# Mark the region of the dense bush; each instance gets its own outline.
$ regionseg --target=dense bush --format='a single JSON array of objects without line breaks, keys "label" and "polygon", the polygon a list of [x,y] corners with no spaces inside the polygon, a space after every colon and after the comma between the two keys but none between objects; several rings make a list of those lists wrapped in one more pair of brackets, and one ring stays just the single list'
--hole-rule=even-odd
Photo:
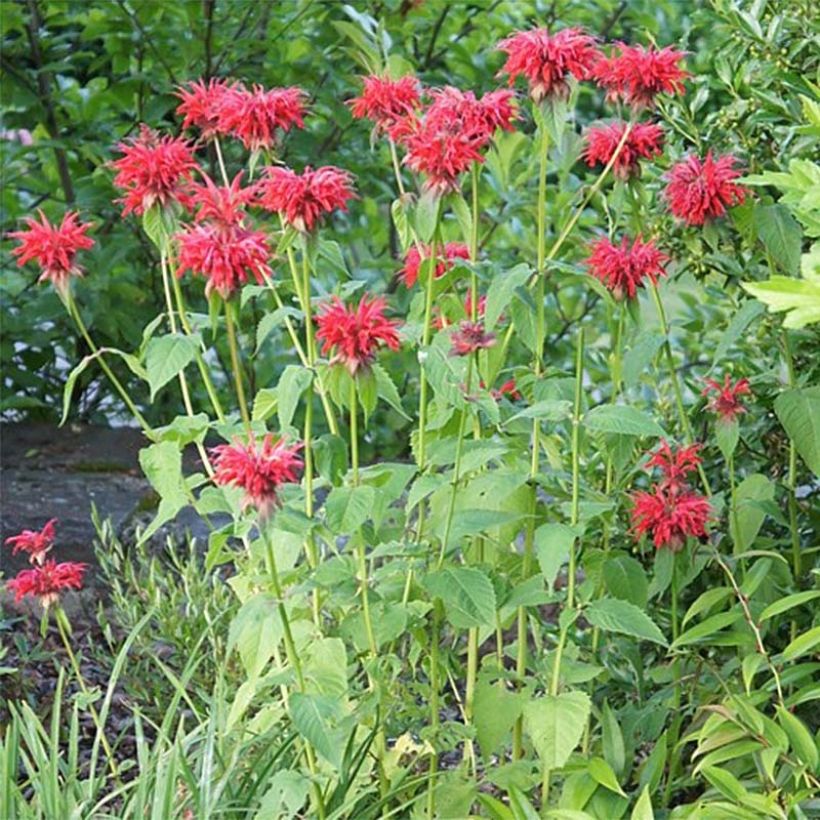
[{"label": "dense bush", "polygon": [[[31,212],[60,183],[64,206],[13,233],[20,263],[34,260],[49,283],[34,288],[34,265],[4,274],[6,410],[94,414],[130,410],[147,435],[139,462],[161,501],[141,544],[188,505],[210,524],[207,551],[168,564],[142,549],[126,556],[106,532],[101,540],[114,605],[101,616],[107,643],[124,628],[129,638],[111,661],[111,685],[103,698],[88,689],[56,592],[78,585],[83,568],[49,563],[54,532],[26,533],[11,545],[32,555],[33,568],[10,583],[53,615],[75,684],[73,703],[63,706],[61,675],[49,730],[30,704],[13,704],[0,758],[7,816],[777,817],[816,815],[819,755],[816,479],[820,466],[816,322],[820,319],[817,29],[810,4],[599,4],[534,10],[523,3],[386,3],[376,9],[306,2],[285,19],[263,4],[16,7],[4,25],[8,49],[26,50],[33,65],[15,72],[9,125],[25,128],[35,96],[42,108],[42,131],[9,152],[8,166],[21,182],[5,195],[7,219]],[[109,713],[117,685],[132,698],[130,748],[110,727]],[[78,763],[80,714],[93,717],[91,762]],[[198,471],[183,472],[183,451],[195,449]],[[55,81],[69,137],[56,124]],[[123,15],[139,33],[136,48],[122,28]],[[191,66],[203,59],[202,85],[192,85]],[[101,57],[75,43],[105,43]]]}]

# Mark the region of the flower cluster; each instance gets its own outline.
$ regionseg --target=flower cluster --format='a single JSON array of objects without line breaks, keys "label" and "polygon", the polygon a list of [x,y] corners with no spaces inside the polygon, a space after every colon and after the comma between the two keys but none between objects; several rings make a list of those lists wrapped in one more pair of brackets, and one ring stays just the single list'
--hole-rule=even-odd
[{"label": "flower cluster", "polygon": [[702,392],[702,396],[711,396],[707,404],[707,409],[713,413],[722,421],[730,423],[736,421],[738,416],[746,412],[741,396],[746,395],[750,396],[752,392],[748,380],[743,378],[732,384],[730,374],[726,373],[722,384],[712,379],[705,379],[706,386]]},{"label": "flower cluster", "polygon": [[714,156],[710,150],[704,159],[692,155],[673,166],[666,176],[668,182],[664,194],[674,215],[690,225],[701,226],[708,220],[723,216],[728,208],[744,203],[748,190],[734,181],[742,174],[735,166],[737,161],[733,155]]},{"label": "flower cluster", "polygon": [[638,289],[644,287],[645,280],[649,279],[654,285],[665,274],[664,265],[667,260],[666,255],[656,247],[652,240],[644,242],[639,234],[631,243],[628,237],[624,236],[619,244],[614,244],[606,237],[599,239],[592,247],[592,252],[586,261],[590,273],[603,283],[612,293],[616,301],[625,298],[634,299]]},{"label": "flower cluster", "polygon": [[481,349],[488,349],[495,344],[496,338],[494,334],[486,332],[483,323],[465,320],[461,322],[457,330],[453,332],[451,339],[451,355],[458,356],[467,356]]},{"label": "flower cluster", "polygon": [[19,552],[28,552],[30,563],[42,565],[46,555],[52,547],[54,542],[57,519],[50,519],[40,531],[24,530],[17,535],[6,539],[5,544],[13,549],[11,554],[15,555]]},{"label": "flower cluster", "polygon": [[[399,273],[401,279],[407,288],[412,288],[417,282],[422,262],[430,258],[432,251],[431,246],[422,246],[421,253],[417,245],[412,245],[405,254],[403,267]],[[435,269],[435,277],[440,278],[453,267],[456,259],[469,259],[470,251],[466,244],[455,242],[447,242],[443,248],[443,256],[437,253],[437,263]]]},{"label": "flower cluster", "polygon": [[652,453],[646,463],[647,468],[656,467],[661,473],[661,477],[649,491],[638,491],[633,494],[632,524],[636,536],[650,535],[657,550],[666,547],[673,551],[682,549],[688,537],[702,538],[706,536],[706,525],[712,511],[708,499],[691,489],[688,483],[688,476],[700,465],[699,444],[674,449],[664,440],[658,449]]},{"label": "flower cluster", "polygon": [[640,174],[639,160],[654,158],[662,153],[664,141],[664,131],[658,124],[638,123],[631,126],[629,132],[624,140],[627,123],[617,122],[606,125],[589,128],[585,135],[585,145],[583,156],[589,167],[605,166],[615,157],[612,167],[613,174],[620,179],[627,179]]},{"label": "flower cluster", "polygon": [[420,83],[413,76],[404,76],[396,80],[375,75],[363,77],[363,90],[360,96],[348,101],[353,117],[359,119],[365,118],[374,122],[378,131],[388,132],[405,118],[413,115],[421,105]]}]

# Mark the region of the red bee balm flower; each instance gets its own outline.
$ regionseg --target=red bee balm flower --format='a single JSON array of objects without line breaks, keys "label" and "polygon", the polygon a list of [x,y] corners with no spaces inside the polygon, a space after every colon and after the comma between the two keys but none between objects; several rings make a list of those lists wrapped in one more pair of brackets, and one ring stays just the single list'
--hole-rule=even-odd
[{"label": "red bee balm flower", "polygon": [[342,363],[353,376],[361,369],[367,369],[375,358],[376,351],[382,343],[392,350],[399,349],[399,340],[396,323],[386,318],[384,314],[386,303],[383,298],[364,295],[356,308],[348,308],[336,296],[330,304],[326,304],[319,309],[316,338],[323,341],[322,354],[333,352],[331,364]]},{"label": "red bee balm flower", "polygon": [[738,415],[747,412],[740,396],[752,394],[748,380],[743,377],[732,386],[729,374],[725,374],[723,384],[711,379],[705,379],[706,386],[701,395],[706,396],[714,392],[716,395],[712,396],[707,404],[707,408],[722,420],[728,422],[734,422]]},{"label": "red bee balm flower", "polygon": [[78,590],[82,588],[83,577],[88,565],[83,563],[71,562],[58,563],[53,560],[46,560],[42,566],[37,566],[31,569],[20,571],[15,578],[7,582],[7,588],[14,592],[16,602],[27,596],[39,598],[41,605],[47,607],[56,602],[63,591],[70,589]]},{"label": "red bee balm flower", "polygon": [[298,443],[288,446],[283,438],[278,439],[269,433],[262,439],[261,448],[255,440],[244,443],[236,437],[231,445],[222,445],[212,448],[210,452],[214,458],[214,481],[217,485],[238,487],[245,491],[243,509],[252,506],[263,516],[278,504],[278,489],[282,484],[297,482],[303,464],[298,454],[303,445]]},{"label": "red bee balm flower", "polygon": [[139,216],[156,204],[163,206],[175,201],[186,201],[182,183],[189,180],[196,165],[190,146],[186,140],[169,136],[161,136],[146,126],[142,126],[139,136],[127,142],[121,143],[116,147],[123,154],[122,158],[113,162],[112,166],[117,172],[113,181],[115,186],[124,191],[125,195],[120,201],[124,203],[123,216],[133,211]]},{"label": "red bee balm flower", "polygon": [[401,119],[417,110],[420,104],[419,81],[413,76],[403,76],[397,80],[371,75],[363,79],[363,90],[361,96],[348,101],[353,117],[358,119],[367,118],[375,123],[377,130],[386,131]]},{"label": "red bee balm flower", "polygon": [[65,291],[71,276],[82,276],[82,269],[75,262],[75,257],[78,250],[91,248],[95,242],[85,234],[92,226],[88,223],[80,223],[77,212],[66,212],[59,227],[53,226],[47,219],[42,211],[38,211],[40,222],[32,218],[26,218],[27,230],[9,233],[10,238],[19,240],[20,244],[11,251],[18,258],[17,265],[22,266],[32,259],[36,260],[42,271],[39,281],[51,280],[59,292]]},{"label": "red bee balm flower", "polygon": [[673,166],[665,177],[669,181],[665,190],[665,197],[673,214],[691,225],[702,225],[709,219],[723,216],[728,208],[744,203],[748,190],[734,182],[742,173],[733,167],[737,161],[732,155],[725,155],[714,158],[710,150],[703,161],[695,156],[690,156]]},{"label": "red bee balm flower", "polygon": [[[633,125],[612,166],[613,173],[620,179],[626,179],[640,173],[639,160],[648,159],[661,155],[664,141],[664,131],[659,125],[639,123]],[[589,168],[598,165],[607,166],[621,143],[627,124],[619,122],[607,125],[589,128],[585,136],[586,145],[583,152],[583,156]]]},{"label": "red bee balm flower", "polygon": [[213,78],[206,83],[202,80],[188,83],[187,88],[179,87],[176,94],[182,101],[175,111],[184,118],[181,128],[195,127],[201,131],[203,138],[209,139],[219,132],[220,110],[227,97],[232,94],[240,93],[241,87],[238,83],[230,83],[226,80]]},{"label": "red bee balm flower", "polygon": [[684,90],[683,80],[690,75],[678,65],[686,55],[670,47],[659,49],[654,47],[630,46],[619,42],[617,54],[600,60],[595,67],[594,76],[607,92],[607,98],[611,100],[621,99],[636,109],[653,106],[658,93],[682,94]]},{"label": "red bee balm flower", "polygon": [[[422,247],[424,257],[416,246],[412,245],[405,254],[404,265],[399,275],[407,288],[412,288],[418,279],[422,262],[430,257],[431,249],[430,245]],[[451,242],[444,245],[444,258],[439,256],[434,275],[439,278],[452,268],[456,258],[469,259],[470,251],[466,244]]]},{"label": "red bee balm flower", "polygon": [[566,28],[551,35],[545,27],[519,32],[499,42],[497,48],[507,53],[507,60],[500,73],[509,74],[509,84],[513,85],[518,76],[526,76],[532,98],[537,102],[549,97],[567,98],[569,91],[569,75],[581,81],[590,77],[593,68],[600,58],[594,38],[576,28]]},{"label": "red bee balm flower", "polygon": [[667,547],[673,551],[679,551],[684,545],[687,537],[702,537],[706,535],[705,526],[709,518],[711,509],[708,499],[691,491],[677,492],[659,485],[650,492],[640,491],[633,495],[634,506],[631,513],[634,531],[637,537],[645,533],[650,534],[657,549]]},{"label": "red bee balm flower", "polygon": [[189,206],[196,211],[195,218],[197,222],[210,221],[224,227],[240,224],[245,216],[245,207],[253,201],[256,195],[256,187],[252,186],[245,188],[241,188],[242,170],[234,178],[229,187],[217,186],[208,175],[202,172],[203,184],[192,184],[190,188],[190,197]]},{"label": "red bee balm flower", "polygon": [[655,467],[661,470],[663,477],[661,481],[661,486],[675,490],[685,486],[686,477],[697,469],[701,462],[698,454],[700,447],[698,443],[685,447],[677,447],[674,451],[665,439],[650,456],[646,463],[647,468]]},{"label": "red bee balm flower", "polygon": [[656,283],[659,277],[665,275],[664,264],[668,259],[651,241],[643,242],[640,236],[634,239],[630,248],[629,238],[624,235],[619,245],[615,245],[606,238],[602,238],[592,246],[592,255],[585,262],[591,274],[605,285],[612,293],[616,300],[636,298],[638,288],[642,288],[646,279]]},{"label": "red bee balm flower", "polygon": [[276,129],[287,131],[294,126],[302,128],[304,124],[305,108],[304,102],[305,92],[297,87],[266,89],[256,84],[249,90],[240,85],[223,94],[219,102],[216,129],[221,133],[229,134],[241,140],[247,149],[254,151],[275,146]]},{"label": "red bee balm flower", "polygon": [[258,205],[268,210],[279,212],[286,221],[299,231],[310,231],[322,215],[330,213],[336,209],[347,210],[347,201],[354,197],[352,176],[348,172],[332,166],[324,166],[313,170],[307,166],[301,175],[287,168],[279,167],[269,167],[259,185]]},{"label": "red bee balm flower", "polygon": [[48,521],[44,526],[41,531],[23,530],[20,534],[6,539],[5,544],[12,548],[12,555],[22,552],[28,553],[30,562],[34,564],[42,564],[47,553],[52,547],[55,535],[55,525],[58,519],[54,518]]},{"label": "red bee balm flower", "polygon": [[238,225],[223,228],[210,224],[193,225],[176,236],[180,247],[177,274],[179,278],[187,270],[207,278],[206,295],[215,290],[226,300],[239,288],[249,280],[249,272],[259,284],[263,284],[266,276],[270,276],[269,253],[265,232],[249,230]]},{"label": "red bee balm flower", "polygon": [[458,330],[453,333],[451,339],[451,355],[458,356],[466,356],[480,349],[486,349],[492,347],[495,343],[496,339],[494,334],[485,332],[483,324],[479,322],[461,321]]}]

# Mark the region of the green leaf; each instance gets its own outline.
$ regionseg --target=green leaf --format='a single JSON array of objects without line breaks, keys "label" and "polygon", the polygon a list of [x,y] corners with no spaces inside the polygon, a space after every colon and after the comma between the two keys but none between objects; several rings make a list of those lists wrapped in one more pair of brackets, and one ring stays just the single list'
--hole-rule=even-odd
[{"label": "green leaf", "polygon": [[294,818],[298,816],[308,797],[310,789],[310,781],[308,777],[292,769],[279,769],[267,782],[267,788],[260,802],[258,812],[255,816],[255,820],[282,820],[282,818]]},{"label": "green leaf", "polygon": [[682,634],[672,643],[671,648],[673,649],[710,638],[723,629],[733,624],[741,618],[743,614],[739,611],[733,610],[728,612],[719,613],[706,619]]},{"label": "green leaf", "polygon": [[763,610],[758,619],[761,622],[801,605],[820,597],[820,590],[811,590],[792,594],[771,604]]},{"label": "green leaf", "polygon": [[601,720],[603,753],[605,758],[617,776],[623,776],[626,770],[626,754],[623,734],[616,714],[605,700],[603,708]]},{"label": "green leaf", "polygon": [[532,275],[532,271],[528,265],[521,263],[505,272],[494,275],[487,291],[487,297],[484,321],[486,329],[490,331],[494,329],[501,315],[510,303],[517,288],[523,286]]},{"label": "green leaf", "polygon": [[736,448],[739,438],[739,421],[735,418],[718,418],[715,423],[715,429],[716,441],[721,452],[725,459],[730,459]]},{"label": "green leaf", "polygon": [[611,598],[602,598],[591,603],[584,611],[585,617],[592,625],[608,631],[629,635],[638,639],[647,640],[666,646],[667,642],[660,630],[648,615],[636,606],[628,601]]},{"label": "green leaf", "polygon": [[477,683],[474,701],[474,724],[483,759],[488,759],[496,753],[522,712],[526,701],[526,695],[509,691],[502,682],[492,684],[487,676],[482,676]]},{"label": "green leaf", "polygon": [[730,530],[734,546],[734,554],[746,551],[754,542],[759,532],[766,514],[761,502],[771,501],[774,497],[775,486],[766,476],[759,474],[753,474],[748,476],[737,486],[736,493],[737,508],[736,512],[737,526],[735,526],[735,516],[730,516]]},{"label": "green leaf", "polygon": [[146,351],[145,363],[150,389],[150,397],[152,401],[159,390],[179,373],[193,360],[199,345],[199,337],[176,333],[152,338],[148,343]]},{"label": "green leaf", "polygon": [[444,568],[424,577],[423,584],[431,596],[438,597],[443,601],[448,619],[453,626],[460,628],[468,628],[495,624],[496,598],[493,586],[486,574],[477,568],[461,567]]},{"label": "green leaf", "polygon": [[642,375],[646,374],[657,353],[664,341],[664,337],[654,331],[643,331],[638,337],[630,349],[623,357],[622,368],[623,381],[626,387],[632,387],[638,384]]},{"label": "green leaf", "polygon": [[820,476],[820,384],[810,387],[788,390],[781,393],[774,402],[774,408],[778,418],[789,436],[802,459],[815,474]]},{"label": "green leaf", "polygon": [[325,511],[328,526],[334,534],[352,534],[358,531],[363,524],[368,519],[376,497],[376,489],[370,486],[365,485],[357,487],[336,487],[329,493],[325,506]]},{"label": "green leaf", "polygon": [[820,643],[820,625],[815,627],[800,635],[788,644],[783,653],[783,660],[789,662],[809,652]]},{"label": "green leaf", "polygon": [[599,757],[594,757],[588,762],[587,771],[594,780],[605,788],[622,796],[626,796],[622,789],[614,772],[610,765],[603,759]]},{"label": "green leaf", "polygon": [[706,766],[701,769],[704,777],[721,793],[730,800],[739,803],[743,803],[748,796],[747,791],[737,779],[726,770],[710,766]]},{"label": "green leaf", "polygon": [[394,224],[400,240],[402,250],[406,251],[410,244],[411,239],[408,220],[404,202],[400,199],[395,199],[391,205],[391,213]]},{"label": "green leaf", "polygon": [[592,409],[584,416],[583,423],[588,430],[598,432],[637,436],[661,437],[667,434],[652,418],[642,411],[628,405],[621,405],[605,404]]},{"label": "green leaf", "polygon": [[570,417],[572,409],[572,402],[563,400],[550,399],[537,402],[512,416],[504,424],[508,424],[515,420],[523,418],[530,419],[537,419],[549,421],[561,421]]},{"label": "green leaf", "polygon": [[438,195],[433,191],[428,189],[422,194],[417,203],[415,211],[415,223],[416,231],[421,242],[430,243],[432,239],[437,223],[440,205],[440,200]]},{"label": "green leaf", "polygon": [[155,518],[142,534],[140,539],[141,543],[149,538],[164,524],[174,518],[181,509],[188,505],[189,499],[182,471],[182,456],[179,446],[171,441],[163,441],[142,449],[139,453],[140,466],[154,489],[160,497],[160,503]]},{"label": "green leaf", "polygon": [[627,601],[640,608],[645,608],[648,600],[648,582],[645,571],[640,562],[628,555],[618,555],[608,559],[603,565],[603,578],[608,593],[615,598]]},{"label": "green leaf", "polygon": [[339,699],[334,696],[327,696],[295,692],[290,695],[289,712],[294,726],[303,738],[311,744],[316,751],[338,770],[341,766],[345,743],[344,736],[337,727],[341,716]]},{"label": "green leaf", "polygon": [[374,375],[378,396],[388,403],[394,410],[406,420],[411,420],[402,406],[401,399],[397,389],[388,372],[378,363],[374,363],[371,368]]},{"label": "green leaf", "polygon": [[742,282],[741,287],[765,304],[773,312],[787,312],[782,324],[787,328],[797,329],[820,321],[820,281],[777,276],[773,276],[767,281],[756,283]]},{"label": "green leaf", "polygon": [[331,434],[326,434],[313,441],[313,452],[317,469],[322,477],[330,484],[336,486],[341,484],[348,467],[347,458],[347,448],[345,440],[339,436]]},{"label": "green leaf", "polygon": [[172,423],[163,427],[157,428],[153,431],[158,441],[172,441],[181,447],[194,442],[202,442],[207,432],[210,423],[207,413],[199,413],[192,416],[177,416]]},{"label": "green leaf", "polygon": [[276,388],[263,388],[258,391],[254,399],[253,405],[252,416],[252,421],[266,421],[276,410],[278,399]]},{"label": "green leaf", "polygon": [[276,647],[282,638],[282,626],[278,611],[278,602],[275,596],[269,593],[259,593],[245,601],[230,626],[227,650],[229,654],[236,647],[247,675],[252,679],[257,678],[274,653]]},{"label": "green leaf", "polygon": [[543,770],[561,769],[566,763],[572,752],[581,740],[590,712],[591,704],[590,698],[585,693],[578,691],[568,691],[554,696],[550,695],[528,702],[524,709],[524,725],[541,762]]},{"label": "green leaf", "polygon": [[720,362],[735,343],[742,336],[749,325],[765,311],[764,307],[759,301],[747,300],[735,314],[720,339],[716,348],[712,364],[713,369]]},{"label": "green leaf", "polygon": [[282,373],[277,385],[277,409],[279,425],[282,430],[290,426],[298,403],[302,395],[312,382],[312,374],[310,370],[299,365],[287,365]]},{"label": "green leaf", "polygon": [[535,531],[534,540],[538,562],[551,594],[559,569],[568,560],[571,547],[579,534],[574,528],[562,523],[548,523],[541,526]]},{"label": "green leaf", "polygon": [[792,748],[799,761],[805,764],[809,770],[813,772],[817,770],[820,757],[817,744],[810,732],[800,719],[781,706],[777,706],[778,721],[787,734]]},{"label": "green leaf", "polygon": [[759,205],[755,207],[754,218],[757,233],[767,251],[778,265],[787,273],[796,275],[799,270],[802,236],[801,228],[789,211],[787,207],[781,204],[773,205]]},{"label": "green leaf", "polygon": [[730,587],[719,586],[709,589],[702,593],[690,606],[684,616],[680,626],[684,627],[691,620],[702,612],[708,611],[720,602],[732,595],[733,591]]},{"label": "green leaf", "polygon": [[458,511],[454,516],[447,547],[460,542],[465,537],[484,533],[490,530],[519,520],[523,517],[523,513],[488,509],[469,509]]},{"label": "green leaf", "polygon": [[654,814],[651,802],[649,787],[645,785],[636,803],[630,816],[630,820],[654,820]]},{"label": "green leaf", "polygon": [[256,338],[256,353],[258,354],[269,335],[277,328],[285,323],[286,318],[290,317],[297,318],[301,318],[302,314],[300,310],[292,307],[284,306],[264,315],[257,325]]}]

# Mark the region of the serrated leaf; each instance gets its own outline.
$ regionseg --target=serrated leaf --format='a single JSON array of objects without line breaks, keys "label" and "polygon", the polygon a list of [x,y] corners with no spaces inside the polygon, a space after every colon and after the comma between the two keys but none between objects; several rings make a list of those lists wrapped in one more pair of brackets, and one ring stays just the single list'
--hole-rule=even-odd
[{"label": "serrated leaf", "polygon": [[598,432],[635,436],[661,437],[666,436],[665,431],[647,414],[642,411],[628,405],[621,405],[607,404],[593,408],[584,416],[583,423],[587,430]]},{"label": "serrated leaf", "polygon": [[777,416],[796,448],[798,453],[815,475],[820,476],[820,385],[784,391],[775,399],[774,406]]},{"label": "serrated leaf", "polygon": [[802,236],[802,232],[799,225],[792,215],[787,207],[781,204],[759,205],[755,206],[754,219],[758,235],[765,246],[767,251],[778,265],[786,272],[793,275],[797,274],[799,270]]},{"label": "serrated leaf", "polygon": [[443,601],[448,619],[453,626],[460,628],[469,628],[495,624],[496,598],[493,586],[486,574],[479,569],[467,567],[451,567],[429,574],[424,578],[423,583],[429,594]]},{"label": "serrated leaf", "polygon": [[239,654],[247,675],[253,679],[257,678],[273,655],[275,649],[282,637],[282,625],[279,616],[277,599],[271,593],[258,593],[244,602],[230,625],[228,641],[228,654],[235,648]]},{"label": "serrated leaf", "polygon": [[341,718],[340,701],[334,696],[326,696],[296,692],[291,694],[289,704],[289,713],[294,726],[303,738],[311,744],[316,751],[337,769],[341,767],[345,744],[343,734],[338,727],[338,723]]},{"label": "serrated leaf", "polygon": [[539,526],[534,535],[534,540],[537,559],[543,575],[551,592],[561,566],[567,561],[573,544],[579,533],[574,528],[562,523],[549,523]]},{"label": "serrated leaf", "polygon": [[633,604],[627,601],[611,598],[602,598],[591,603],[584,611],[585,617],[592,625],[604,630],[629,635],[638,639],[647,640],[666,646],[667,642],[660,630],[648,615]]},{"label": "serrated leaf", "polygon": [[612,597],[628,601],[642,609],[646,606],[648,598],[648,581],[645,571],[639,561],[627,555],[617,555],[608,559],[603,566],[603,578],[608,592]]},{"label": "serrated leaf", "polygon": [[277,402],[277,411],[280,429],[284,429],[290,426],[298,403],[302,395],[312,382],[313,377],[311,371],[299,365],[288,365],[283,371],[276,388]]},{"label": "serrated leaf", "polygon": [[400,415],[407,421],[411,420],[405,411],[402,405],[400,396],[395,385],[387,371],[380,364],[376,363],[372,365],[371,369],[375,377],[375,382],[378,396],[383,399]]},{"label": "serrated leaf", "polygon": [[527,699],[523,693],[511,692],[501,683],[491,683],[487,677],[481,677],[477,683],[474,701],[474,723],[481,752],[485,759],[496,753],[522,712]]},{"label": "serrated leaf", "polygon": [[578,691],[568,691],[554,696],[548,695],[527,703],[524,709],[524,725],[541,762],[543,770],[561,769],[566,763],[572,752],[581,740],[591,708],[591,701],[585,693]]},{"label": "serrated leaf", "polygon": [[376,497],[376,489],[370,486],[363,485],[358,487],[336,487],[329,494],[325,504],[325,511],[328,527],[336,534],[352,534],[358,531],[363,524],[368,519]]},{"label": "serrated leaf", "polygon": [[494,275],[487,292],[487,298],[484,318],[485,328],[489,331],[494,329],[501,315],[510,303],[517,288],[523,286],[532,274],[530,267],[522,263],[505,272]]},{"label": "serrated leaf", "polygon": [[182,455],[178,445],[170,441],[163,441],[142,449],[139,453],[140,466],[154,489],[160,497],[160,503],[155,518],[141,535],[140,542],[144,541],[151,537],[161,526],[172,519],[189,503],[189,499],[182,471]]},{"label": "serrated leaf", "polygon": [[622,364],[622,374],[625,387],[631,387],[637,385],[642,375],[646,373],[664,341],[664,337],[654,331],[644,331],[638,337],[634,343],[624,356]]},{"label": "serrated leaf", "polygon": [[736,488],[736,501],[737,507],[735,515],[730,517],[730,530],[736,554],[746,551],[754,542],[759,532],[766,514],[761,502],[771,501],[774,497],[775,488],[773,483],[764,475],[756,473],[746,477]]},{"label": "serrated leaf", "polygon": [[292,307],[284,306],[264,315],[257,325],[256,338],[256,353],[258,354],[264,343],[272,332],[277,328],[285,323],[286,318],[291,317],[299,319],[302,315],[301,311]]},{"label": "serrated leaf", "polygon": [[179,373],[193,360],[199,345],[199,337],[182,334],[169,334],[150,339],[146,349],[145,364],[150,390],[150,396],[152,401],[159,390]]}]

